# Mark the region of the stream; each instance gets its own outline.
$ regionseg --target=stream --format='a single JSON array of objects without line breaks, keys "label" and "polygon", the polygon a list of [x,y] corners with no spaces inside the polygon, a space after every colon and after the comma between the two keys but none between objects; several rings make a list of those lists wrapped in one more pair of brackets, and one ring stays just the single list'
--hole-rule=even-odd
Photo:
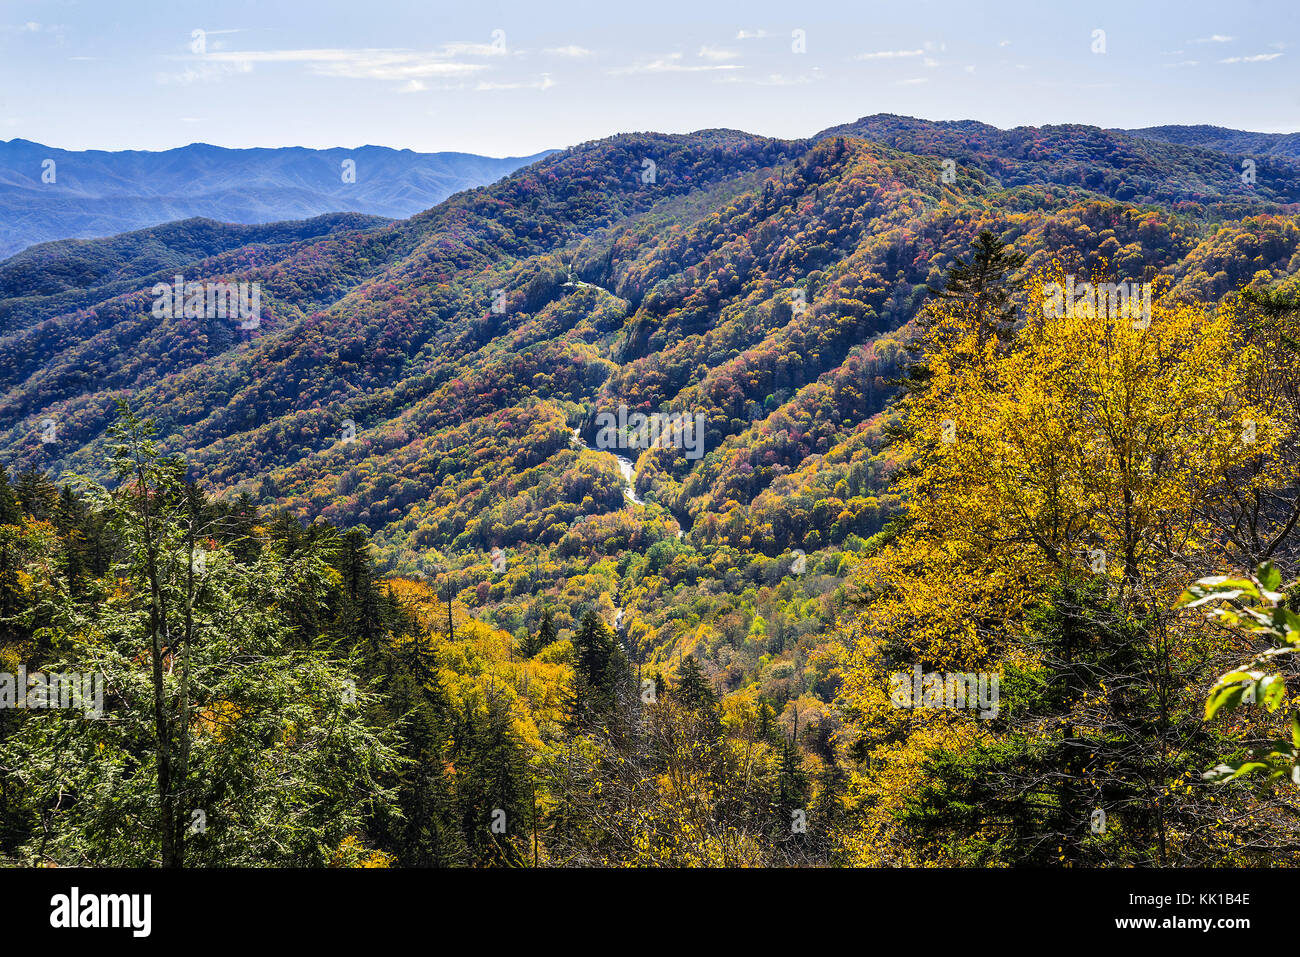
[{"label": "stream", "polygon": [[626,484],[624,492],[626,499],[634,505],[645,505],[644,500],[639,497],[635,490],[635,463],[627,457],[604,449],[598,449],[586,443],[582,438],[578,429],[573,429],[572,433],[576,441],[588,450],[613,456]]}]

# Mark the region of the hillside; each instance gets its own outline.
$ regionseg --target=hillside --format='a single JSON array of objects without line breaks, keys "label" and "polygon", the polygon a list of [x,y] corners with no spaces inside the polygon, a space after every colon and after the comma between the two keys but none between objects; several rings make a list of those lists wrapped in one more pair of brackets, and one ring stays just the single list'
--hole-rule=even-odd
[{"label": "hillside", "polygon": [[[260,224],[340,212],[355,212],[394,218],[406,217],[436,204],[456,192],[494,181],[543,156],[495,158],[452,152],[424,154],[375,146],[318,150],[302,148],[228,149],[199,143],[161,152],[131,151],[67,151],[20,139],[0,142],[0,256],[8,256],[28,246],[54,240],[101,237],[172,221],[199,217],[240,224]],[[344,182],[343,162],[353,162],[353,181]]]},{"label": "hillside", "polygon": [[1250,138],[1265,134],[1244,134],[1222,140],[1196,135],[1199,128],[1165,127],[1166,137],[1157,130],[1116,131],[1076,125],[1014,128],[1006,131],[973,121],[931,122],[881,113],[831,129],[820,135],[856,135],[906,151],[953,159],[962,166],[974,166],[996,177],[1003,186],[1049,183],[1083,189],[1126,202],[1173,204],[1187,201],[1224,207],[1236,214],[1271,203],[1294,203],[1300,200],[1300,164],[1294,154],[1279,149],[1276,155],[1256,155],[1256,183],[1243,183],[1240,155],[1251,151],[1239,148]]},{"label": "hillside", "polygon": [[1277,155],[1291,158],[1300,157],[1300,135],[1251,132],[1206,125],[1183,126],[1169,125],[1122,131],[1132,136],[1179,145],[1199,147],[1235,155],[1256,157]]},{"label": "hillside", "polygon": [[0,328],[7,330],[138,289],[143,278],[167,279],[223,252],[257,246],[261,257],[280,259],[295,245],[342,230],[370,229],[388,221],[379,217],[337,213],[291,222],[244,226],[201,219],[190,219],[100,239],[68,239],[35,245],[0,263]]},{"label": "hillside", "polygon": [[[198,224],[172,224],[86,253],[100,264],[106,298],[56,314],[39,300],[4,300],[0,314],[47,317],[0,340],[0,433],[16,467],[93,470],[116,394],[158,413],[167,445],[186,452],[197,474],[219,487],[373,533],[383,567],[411,575],[449,564],[470,603],[512,630],[535,626],[545,591],[551,588],[566,628],[587,601],[626,606],[627,631],[639,653],[655,659],[694,649],[727,687],[760,678],[812,691],[822,679],[786,642],[829,626],[834,608],[801,605],[806,598],[834,594],[860,544],[883,527],[893,506],[879,423],[909,321],[926,291],[981,228],[992,228],[1039,263],[1053,256],[1145,280],[1164,275],[1178,288],[1214,299],[1263,272],[1280,277],[1289,273],[1298,237],[1289,201],[1297,191],[1291,166],[1262,172],[1258,193],[1246,196],[1224,157],[1081,127],[1007,130],[872,116],[805,141],[776,141],[723,130],[682,136],[625,135],[576,147],[400,223],[278,245],[194,244],[205,259],[142,258],[130,293],[131,248],[203,234]],[[706,455],[696,461],[652,450],[637,461],[635,493],[648,504],[628,507],[614,457],[575,445],[572,429],[593,441],[595,413],[622,403],[634,411],[694,411],[706,416]],[[261,282],[263,322],[253,333],[221,320],[154,319],[150,285],[179,268],[194,276]],[[752,601],[777,603],[777,655],[741,653]],[[0,268],[7,289],[30,285],[36,264],[26,253]],[[480,582],[493,546],[513,555],[509,573]],[[802,580],[787,575],[793,548],[814,555]],[[934,155],[957,155],[956,182],[944,183]],[[707,570],[727,567],[728,595],[713,594]],[[58,442],[40,442],[34,423],[57,421]],[[657,183],[641,183],[642,159],[656,157]],[[492,311],[494,288],[505,289],[503,311]],[[356,441],[344,441],[346,419],[355,423]]]},{"label": "hillside", "polygon": [[[606,621],[632,664],[720,694],[731,731],[761,720],[803,741],[811,766],[831,772],[850,755],[846,723],[878,689],[850,677],[845,624],[874,593],[861,576],[900,532],[900,516],[915,524],[917,462],[899,442],[898,378],[910,370],[925,300],[986,229],[1026,256],[1026,276],[1062,269],[1157,285],[1165,302],[1218,305],[1242,287],[1288,289],[1300,263],[1300,162],[1280,155],[1259,164],[1257,183],[1243,184],[1235,154],[1078,125],[1004,131],[973,122],[935,123],[882,114],[799,140],[777,140],[724,129],[683,135],[625,134],[572,147],[396,223],[341,217],[242,229],[193,220],[91,243],[42,246],[0,263],[0,455],[16,470],[103,475],[119,396],[158,420],[162,448],[185,455],[191,474],[229,501],[366,532],[379,571],[446,590],[458,612],[507,637],[509,661],[543,630],[582,645]],[[630,489],[617,457],[596,446],[603,415],[624,412],[702,416],[702,455],[675,448],[621,449],[634,471]],[[224,318],[157,314],[153,286],[176,271],[188,281],[259,284],[262,315],[253,329]],[[1008,295],[1022,315],[1042,314],[1041,290],[1025,282]],[[865,741],[886,751],[907,735],[892,727]]]}]

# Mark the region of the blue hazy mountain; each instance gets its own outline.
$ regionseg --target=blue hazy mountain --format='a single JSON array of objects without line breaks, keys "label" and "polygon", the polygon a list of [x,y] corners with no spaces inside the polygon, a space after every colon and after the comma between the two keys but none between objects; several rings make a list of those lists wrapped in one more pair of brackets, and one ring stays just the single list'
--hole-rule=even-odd
[{"label": "blue hazy mountain", "polygon": [[[232,223],[255,224],[308,218],[331,212],[355,212],[402,219],[431,207],[460,190],[489,184],[544,156],[496,158],[456,152],[424,153],[373,146],[319,150],[303,148],[229,149],[199,143],[166,151],[67,151],[20,139],[0,142],[0,258],[32,245],[51,240],[107,236],[181,219],[204,217]],[[345,181],[346,161],[354,163],[355,181]]]}]

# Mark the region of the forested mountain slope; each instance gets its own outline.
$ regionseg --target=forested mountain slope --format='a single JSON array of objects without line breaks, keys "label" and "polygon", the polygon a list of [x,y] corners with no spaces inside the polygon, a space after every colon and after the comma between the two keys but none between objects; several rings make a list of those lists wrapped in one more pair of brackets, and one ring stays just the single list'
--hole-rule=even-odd
[{"label": "forested mountain slope", "polygon": [[[29,252],[0,266],[7,298],[0,350],[0,441],[14,468],[93,472],[102,460],[116,395],[159,417],[164,447],[187,453],[193,472],[222,491],[371,533],[381,569],[411,575],[446,575],[466,607],[520,637],[533,631],[548,607],[564,631],[590,606],[619,621],[634,658],[666,663],[693,652],[722,691],[754,686],[775,701],[821,709],[835,696],[838,666],[822,643],[842,608],[857,557],[899,508],[883,415],[925,295],[982,229],[994,230],[1038,267],[1052,260],[1214,301],[1242,284],[1280,281],[1295,272],[1300,166],[1287,159],[1260,165],[1255,186],[1243,185],[1232,156],[1082,126],[1008,130],[877,115],[795,142],[718,130],[682,135],[630,134],[579,145],[401,222],[262,227],[250,246],[202,221],[170,225],[72,251]],[[702,458],[666,447],[637,454],[633,503],[613,455],[593,449],[597,414],[624,404],[632,411],[701,414],[706,424]],[[260,283],[262,316],[252,331],[226,319],[156,318],[151,287],[175,271],[192,280]],[[51,278],[44,261],[67,264],[68,279]],[[500,572],[488,560],[494,547],[508,556]],[[75,285],[83,274],[102,300]]]},{"label": "forested mountain slope", "polygon": [[1122,131],[1133,136],[1175,144],[1200,147],[1243,156],[1279,155],[1289,157],[1300,157],[1300,136],[1293,133],[1264,133],[1236,130],[1206,125],[1169,125]]},{"label": "forested mountain slope", "polygon": [[202,219],[190,219],[100,239],[68,239],[35,245],[0,263],[0,322],[6,330],[96,303],[139,288],[141,281],[190,270],[198,263],[234,249],[257,246],[262,257],[284,258],[294,243],[310,241],[341,230],[367,229],[386,222],[383,218],[351,213],[335,213],[304,220],[247,226]]},{"label": "forested mountain slope", "polygon": [[[880,115],[794,141],[723,130],[626,134],[578,145],[398,222],[346,214],[246,228],[193,219],[95,241],[50,243],[0,262],[0,653],[33,668],[55,655],[103,656],[125,689],[150,653],[160,673],[171,649],[138,647],[140,603],[163,550],[161,604],[200,622],[198,722],[180,711],[173,724],[198,748],[185,793],[224,809],[228,829],[178,851],[179,810],[165,811],[146,848],[104,837],[118,805],[102,798],[106,763],[150,761],[138,729],[14,719],[1,728],[18,768],[43,767],[0,800],[0,849],[33,860],[454,864],[762,863],[969,864],[1213,864],[1287,860],[1295,844],[1287,808],[1242,788],[1218,804],[1198,775],[1237,746],[1202,717],[1208,688],[1243,652],[1234,634],[1179,617],[1174,602],[1196,576],[1270,559],[1293,571],[1300,465],[1295,437],[1300,165],[1284,155],[1261,157],[1245,179],[1240,154],[1082,126],[1008,129]],[[890,682],[924,668],[1001,680],[989,713],[898,705]],[[1147,286],[1150,325],[1044,308],[1050,284],[1095,280]],[[244,747],[256,760],[282,734],[293,774],[232,798],[205,771]],[[651,447],[610,446],[609,422],[654,412],[699,424]],[[335,725],[336,779],[326,782],[300,729]],[[256,289],[256,316],[213,312],[206,294]],[[261,677],[224,682],[253,643]],[[90,756],[69,771],[50,728]],[[1111,832],[1088,829],[1100,806],[1114,813]],[[282,812],[258,827],[243,823],[264,804]],[[1267,566],[1254,593],[1280,602]],[[234,720],[230,737],[206,732],[222,714]],[[330,812],[293,803],[328,792]],[[292,720],[264,696],[299,702]],[[157,448],[136,412],[157,418]],[[130,800],[151,801],[143,774]]]}]

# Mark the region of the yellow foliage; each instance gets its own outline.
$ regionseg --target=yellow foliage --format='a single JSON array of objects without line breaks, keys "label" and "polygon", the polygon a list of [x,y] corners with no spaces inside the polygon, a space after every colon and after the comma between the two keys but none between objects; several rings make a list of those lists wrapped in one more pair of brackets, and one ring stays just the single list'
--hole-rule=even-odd
[{"label": "yellow foliage", "polygon": [[1290,482],[1273,453],[1295,424],[1274,420],[1248,396],[1266,358],[1245,339],[1235,311],[1172,300],[1159,285],[1153,290],[1150,317],[1053,308],[1046,290],[1066,279],[1056,265],[1031,279],[1027,320],[1009,344],[979,333],[961,302],[937,306],[926,340],[929,380],[903,400],[900,485],[907,503],[904,530],[893,543],[861,563],[857,580],[870,605],[844,638],[848,667],[842,701],[860,733],[876,745],[868,778],[858,784],[869,824],[850,852],[858,863],[908,863],[907,854],[892,841],[892,813],[913,786],[923,752],[939,743],[954,749],[986,732],[970,714],[893,708],[888,695],[889,675],[919,663],[928,671],[996,671],[1030,656],[1022,642],[1024,612],[1066,574],[1104,576],[1121,607],[1170,608],[1189,579],[1188,568],[1218,568],[1227,549],[1209,514],[1229,494]]},{"label": "yellow foliage", "polygon": [[453,604],[453,637],[447,638],[447,607],[426,583],[394,577],[386,582],[391,594],[417,618],[425,633],[423,638],[434,657],[439,680],[454,706],[463,711],[486,715],[488,698],[508,701],[513,731],[532,755],[546,755],[562,724],[565,690],[570,682],[572,649],[567,641],[554,643],[533,659],[523,658],[514,647],[514,639],[508,633],[470,617],[462,607]]},{"label": "yellow foliage", "polygon": [[329,866],[351,868],[390,868],[395,860],[394,856],[386,852],[365,848],[356,836],[350,835],[345,837],[333,854]]}]

